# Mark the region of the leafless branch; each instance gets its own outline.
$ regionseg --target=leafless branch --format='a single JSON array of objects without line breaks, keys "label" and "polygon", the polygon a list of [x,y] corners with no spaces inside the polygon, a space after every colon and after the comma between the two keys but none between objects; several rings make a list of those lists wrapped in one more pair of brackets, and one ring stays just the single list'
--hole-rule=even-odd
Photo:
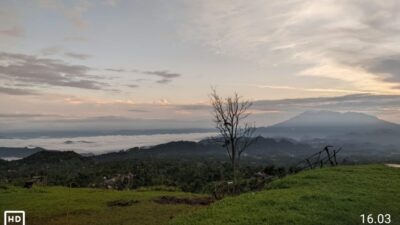
[{"label": "leafless branch", "polygon": [[217,129],[224,140],[224,146],[230,159],[234,173],[234,178],[237,169],[238,169],[241,154],[256,140],[253,137],[255,130],[255,126],[243,122],[250,114],[247,110],[252,106],[252,102],[244,100],[242,98],[236,91],[233,96],[224,99],[219,96],[213,87],[210,97],[214,113],[214,120]]}]

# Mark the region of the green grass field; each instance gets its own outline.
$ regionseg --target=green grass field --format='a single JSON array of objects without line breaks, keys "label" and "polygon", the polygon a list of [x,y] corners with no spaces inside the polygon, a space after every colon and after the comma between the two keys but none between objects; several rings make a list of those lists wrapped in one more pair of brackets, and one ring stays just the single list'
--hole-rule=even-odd
[{"label": "green grass field", "polygon": [[[200,196],[191,194],[179,192],[147,191],[117,191],[96,189],[78,188],[69,189],[62,187],[35,187],[29,190],[20,188],[8,187],[8,190],[0,189],[0,210],[26,210],[27,225],[106,225],[139,224],[141,225],[154,224],[160,225],[165,224],[178,214],[184,214],[199,208],[199,206],[195,206],[179,204],[158,204],[153,201],[161,196],[194,197]],[[107,202],[121,199],[126,200],[137,200],[139,202],[127,207],[116,206],[112,207],[107,206]],[[3,220],[3,214],[1,214],[1,224]]]},{"label": "green grass field", "polygon": [[[200,196],[187,193],[149,190],[145,191],[116,191],[84,188],[44,187],[35,187],[31,189],[25,189],[13,187],[0,188],[0,210],[25,210],[27,217],[27,225],[92,225],[148,224],[203,225],[246,224],[250,225],[267,224],[342,225],[362,224],[360,214],[391,214],[391,224],[400,224],[400,169],[387,167],[382,165],[370,165],[368,166],[347,166],[307,171],[272,182],[266,190],[255,193],[248,193],[235,197],[229,197],[207,207],[182,204],[160,204],[153,201],[161,196],[172,196],[193,198]],[[140,202],[125,207],[107,206],[107,201],[122,200],[136,200]]]},{"label": "green grass field", "polygon": [[362,224],[360,214],[391,214],[391,224],[400,225],[400,169],[387,167],[383,165],[371,165],[367,166],[346,166],[308,171],[273,182],[268,189],[257,193],[249,193],[236,197],[227,198],[214,204],[206,209],[202,209],[190,216],[183,216],[175,220],[173,224],[178,225],[218,225],[222,224],[249,225],[257,225],[261,224],[278,225],[294,224],[299,225],[349,225]]}]

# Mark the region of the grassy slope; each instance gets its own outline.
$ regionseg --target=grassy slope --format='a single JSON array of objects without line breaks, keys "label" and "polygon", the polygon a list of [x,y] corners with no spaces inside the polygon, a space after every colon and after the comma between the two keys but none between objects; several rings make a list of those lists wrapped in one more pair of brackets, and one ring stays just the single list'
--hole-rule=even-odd
[{"label": "grassy slope", "polygon": [[382,165],[370,165],[368,166],[347,166],[308,171],[273,182],[267,190],[261,192],[244,194],[240,196],[227,198],[189,216],[184,216],[175,220],[173,224],[180,225],[246,224],[250,225],[269,224],[299,224],[310,225],[314,224],[329,225],[340,225],[361,224],[360,214],[390,213],[392,217],[392,224],[400,224],[400,169],[387,167]]},{"label": "grassy slope", "polygon": [[[158,204],[152,201],[158,197],[164,195],[184,196],[189,197],[195,195],[178,192],[144,191],[116,191],[93,189],[70,189],[62,187],[38,187],[28,190],[20,188],[11,187],[6,190],[0,189],[0,221],[3,221],[3,210],[26,210],[27,224],[32,225],[59,225],[63,224],[74,225],[101,225],[138,224],[142,225],[153,224],[165,224],[172,218],[178,214],[187,213],[194,210],[199,207],[184,205],[168,205]],[[127,200],[131,199],[141,201],[128,207],[109,207],[105,204],[109,201],[123,199]]]}]

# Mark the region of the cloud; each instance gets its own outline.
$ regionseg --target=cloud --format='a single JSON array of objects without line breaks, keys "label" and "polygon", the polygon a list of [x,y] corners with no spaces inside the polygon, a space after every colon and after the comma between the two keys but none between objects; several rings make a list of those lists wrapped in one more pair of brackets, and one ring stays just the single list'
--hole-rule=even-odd
[{"label": "cloud", "polygon": [[128,87],[133,88],[137,88],[140,86],[136,84],[130,84],[128,85],[126,86]]},{"label": "cloud", "polygon": [[45,48],[40,51],[44,56],[48,56],[57,54],[61,52],[63,48],[60,46],[51,46],[46,48]]},{"label": "cloud", "polygon": [[4,29],[0,29],[0,36],[16,37],[20,37],[24,36],[24,30],[20,27],[15,26],[10,28]]},{"label": "cloud", "polygon": [[348,95],[335,97],[324,97],[310,98],[294,99],[272,100],[267,100],[255,101],[253,105],[253,109],[266,110],[274,110],[286,112],[300,112],[308,110],[318,110],[349,111],[368,111],[379,112],[385,109],[391,108],[400,111],[400,95],[383,95],[361,94],[356,94],[352,95]]},{"label": "cloud", "polygon": [[73,42],[86,42],[87,40],[86,38],[78,36],[67,36],[69,37],[65,37],[64,40],[64,41]]},{"label": "cloud", "polygon": [[[362,94],[351,94],[353,95],[348,95],[333,97],[323,97],[307,98],[291,99],[269,100],[260,100],[254,101],[250,111],[252,112],[251,120],[256,120],[261,125],[264,123],[269,124],[282,121],[301,112],[312,110],[350,111],[361,112],[373,115],[385,117],[390,114],[398,116],[400,113],[400,95],[384,95]],[[201,104],[183,104],[179,105],[169,104],[168,106],[170,110],[184,111],[189,112],[196,113],[197,116],[209,117],[210,115],[211,106],[203,103]],[[396,122],[400,122],[397,118]]]},{"label": "cloud", "polygon": [[108,68],[107,68],[104,70],[115,72],[124,72],[127,70],[122,69]]},{"label": "cloud", "polygon": [[170,102],[166,99],[162,99],[158,101],[157,104],[162,105],[160,106],[165,106],[170,104]]},{"label": "cloud", "polygon": [[[385,95],[363,94],[352,94],[343,96],[331,97],[323,97],[273,100],[260,100],[254,101],[250,111],[252,115],[248,118],[250,122],[255,122],[259,126],[268,125],[280,122],[305,111],[316,110],[321,110],[340,111],[345,112],[350,111],[366,113],[377,116],[381,118],[400,123],[398,117],[400,114],[400,95]],[[191,104],[174,104],[164,100],[151,104],[137,104],[133,110],[136,112],[141,112],[141,110],[146,110],[146,116],[151,115],[157,115],[161,114],[167,116],[173,116],[181,119],[185,118],[189,118],[193,120],[200,119],[204,121],[211,121],[212,113],[212,109],[210,105],[205,103]],[[126,110],[130,111],[131,108]]]},{"label": "cloud", "polygon": [[117,6],[120,2],[120,0],[104,0],[104,5],[105,5],[113,7]]},{"label": "cloud", "polygon": [[65,4],[64,2],[57,0],[37,0],[36,3],[41,7],[49,9],[59,13],[67,19],[72,24],[76,27],[81,28],[85,28],[88,26],[88,22],[83,18],[83,14],[87,12],[89,10],[90,6],[90,5],[89,1],[85,0],[79,0],[75,2],[71,5],[72,4]]},{"label": "cloud", "polygon": [[283,90],[294,90],[310,92],[330,93],[352,94],[357,93],[368,93],[370,92],[363,91],[349,90],[339,89],[329,88],[331,89],[325,88],[302,88],[290,86],[283,86],[265,85],[261,85],[257,84],[257,85],[254,84],[249,86],[254,86],[260,88],[276,89]]},{"label": "cloud", "polygon": [[87,54],[77,53],[71,52],[67,52],[65,53],[64,54],[64,55],[69,57],[72,58],[83,60],[87,59],[87,58],[91,57],[91,56]]},{"label": "cloud", "polygon": [[374,73],[376,73],[385,75],[387,76],[383,78],[385,81],[394,82],[400,83],[400,54],[397,55],[384,57],[382,58],[376,58],[369,61],[367,65],[364,66],[370,71]]},{"label": "cloud", "polygon": [[160,80],[156,81],[156,83],[163,84],[169,83],[174,79],[182,76],[181,74],[177,73],[170,72],[166,70],[159,70],[157,71],[141,71],[141,73],[151,75],[153,75],[161,78]]},{"label": "cloud", "polygon": [[45,117],[43,118],[56,117],[61,117],[63,116],[52,114],[28,114],[22,113],[24,114],[19,113],[9,114],[4,113],[0,113],[0,118],[38,118]]},{"label": "cloud", "polygon": [[130,109],[127,111],[132,112],[140,112],[138,113],[148,112],[148,110],[142,109]]},{"label": "cloud", "polygon": [[170,83],[171,81],[171,79],[169,79],[163,78],[163,79],[156,81],[156,83],[163,84]]},{"label": "cloud", "polygon": [[[149,75],[159,77],[157,78],[161,78],[155,82],[159,84],[166,84],[172,82],[173,80],[182,76],[182,74],[174,72],[170,72],[167,70],[161,70],[147,71],[143,70],[133,69],[132,72],[137,73]],[[139,78],[141,79],[136,79],[136,81],[143,81],[147,79]]]},{"label": "cloud", "polygon": [[176,73],[172,73],[166,70],[161,70],[159,71],[143,71],[143,73],[151,75],[155,75],[165,79],[169,79],[176,78],[181,76],[181,74]]},{"label": "cloud", "polygon": [[17,38],[21,38],[25,36],[26,30],[25,30],[21,20],[20,15],[16,9],[12,6],[5,4],[1,4],[0,11],[0,37],[4,43],[4,41],[9,41],[12,39]]},{"label": "cloud", "polygon": [[395,62],[382,62],[400,53],[400,2],[396,0],[381,1],[377,0],[367,2],[355,0],[328,0],[324,1],[314,0],[299,1],[295,0],[284,1],[274,0],[270,1],[258,0],[251,1],[241,0],[223,0],[219,1],[207,0],[187,3],[189,11],[187,20],[182,27],[181,35],[186,39],[200,43],[215,53],[231,56],[256,62],[264,67],[271,67],[277,64],[276,70],[293,69],[287,75],[293,74],[299,76],[311,76],[315,78],[327,78],[347,82],[354,90],[384,94],[398,94],[398,79],[389,79],[385,77],[394,77],[393,73],[385,75],[367,66],[374,61],[379,64],[375,69],[388,71]]},{"label": "cloud", "polygon": [[0,86],[0,94],[15,95],[35,95],[39,94],[35,91],[34,90],[22,89],[15,88],[3,87]]},{"label": "cloud", "polygon": [[[279,113],[283,117],[288,114],[291,115],[309,110],[321,110],[344,111],[356,111],[365,112],[373,114],[379,114],[389,110],[400,112],[400,95],[385,95],[363,94],[353,94],[344,96],[328,97],[303,98],[293,99],[265,100],[254,100],[251,109],[254,114],[264,114]],[[206,103],[190,104],[173,104],[164,99],[149,105],[137,104],[135,109],[144,109],[150,111],[155,111],[164,112],[161,110],[184,111],[194,113],[198,116],[204,116],[209,117],[210,115],[211,106]]]},{"label": "cloud", "polygon": [[209,110],[211,109],[211,105],[201,104],[186,104],[184,105],[178,105],[174,106],[178,109],[183,110],[193,111],[202,110]]},{"label": "cloud", "polygon": [[59,86],[98,90],[103,89],[107,84],[93,80],[95,76],[87,74],[91,70],[89,67],[81,65],[72,65],[60,60],[45,58],[40,58],[31,55],[10,53],[0,52],[0,78],[11,81],[29,84],[34,84],[38,86],[46,85],[49,86]]}]

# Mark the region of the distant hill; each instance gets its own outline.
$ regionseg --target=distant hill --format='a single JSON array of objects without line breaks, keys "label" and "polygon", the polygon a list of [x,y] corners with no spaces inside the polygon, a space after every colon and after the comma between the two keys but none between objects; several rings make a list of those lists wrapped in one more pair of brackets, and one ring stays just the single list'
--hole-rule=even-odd
[{"label": "distant hill", "polygon": [[[96,160],[101,161],[110,161],[132,159],[175,159],[183,160],[198,159],[226,159],[227,155],[226,151],[216,139],[209,139],[198,142],[184,141],[171,142],[146,148],[134,148],[124,151],[109,153],[92,157]],[[300,158],[317,151],[309,145],[286,139],[275,139],[271,138],[257,137],[255,141],[242,156],[244,160],[257,161],[270,160],[276,158]]]},{"label": "distant hill", "polygon": [[[27,148],[2,148],[5,156],[23,158],[22,160],[16,160],[20,163],[56,163],[71,160],[93,159],[96,161],[122,161],[131,159],[144,160],[174,160],[178,159],[182,160],[203,159],[201,160],[212,159],[221,159],[225,160],[227,156],[226,150],[220,144],[217,139],[209,139],[198,142],[188,141],[175,141],[148,147],[136,147],[126,150],[98,155],[93,155],[89,154],[83,155],[70,151],[52,151],[40,148],[31,149]],[[282,157],[304,156],[317,151],[309,145],[292,140],[284,139],[265,138],[260,136],[256,138],[254,142],[243,155],[243,159],[258,160],[270,159],[271,156]]]},{"label": "distant hill", "polygon": [[290,119],[272,126],[257,129],[260,135],[272,137],[285,137],[299,139],[310,139],[321,138],[336,139],[371,142],[377,142],[383,144],[399,144],[398,136],[400,133],[400,125],[382,120],[374,116],[368,115],[363,113],[349,112],[344,113],[328,111],[307,111]]},{"label": "distant hill", "polygon": [[23,158],[29,156],[33,154],[45,150],[42,148],[37,147],[35,148],[30,148],[26,147],[22,148],[4,147],[0,147],[0,158]]},{"label": "distant hill", "polygon": [[135,147],[124,151],[102,154],[103,155],[94,156],[95,159],[102,161],[122,160],[129,159],[179,159],[190,158],[205,157],[209,156],[218,158],[224,156],[224,152],[219,150],[219,146],[209,144],[208,145],[201,143],[189,141],[175,141],[150,147]]},{"label": "distant hill", "polygon": [[44,150],[46,151],[41,151],[31,155],[21,160],[20,161],[24,163],[36,162],[45,163],[56,163],[75,159],[80,160],[84,158],[84,157],[77,153],[72,151],[56,151]]},{"label": "distant hill", "polygon": [[39,170],[40,171],[46,171],[46,173],[52,173],[57,174],[61,176],[68,176],[71,171],[75,170],[79,171],[79,167],[80,168],[91,165],[92,159],[88,157],[81,156],[81,155],[72,151],[58,151],[42,150],[27,157],[19,160],[15,160],[7,162],[7,164],[3,164],[4,168],[18,171],[21,173],[33,173],[40,174]]},{"label": "distant hill", "polygon": [[[400,152],[397,148],[399,145],[400,125],[388,122],[366,114],[349,112],[344,113],[325,111],[308,111],[276,125],[257,129],[258,134],[263,135],[255,138],[255,142],[242,154],[242,159],[251,163],[285,165],[296,162],[305,158],[321,149],[326,145],[333,145],[338,148],[342,146],[344,150],[340,154],[341,158],[348,160],[369,161],[386,161],[390,159],[400,158]],[[51,163],[55,164],[63,162],[81,163],[86,160],[91,160],[95,162],[106,162],[136,160],[171,160],[227,160],[226,150],[221,146],[221,141],[216,138],[210,138],[198,142],[186,141],[176,141],[149,147],[136,147],[126,150],[98,155],[80,155],[74,152],[48,151],[38,148],[33,149],[25,148],[0,148],[0,154],[10,157],[26,157],[22,160],[17,160],[16,164],[24,163],[29,164]]]},{"label": "distant hill", "polygon": [[[0,181],[10,182],[21,185],[33,175],[39,176],[44,175],[48,178],[49,185],[68,185],[77,184],[86,187],[93,183],[101,184],[105,178],[128,173],[132,171],[140,175],[137,185],[149,184],[160,179],[164,180],[167,174],[171,175],[171,170],[178,169],[180,176],[176,180],[171,177],[168,182],[177,182],[186,179],[194,179],[192,186],[184,186],[185,190],[200,190],[206,186],[198,186],[194,180],[215,179],[208,177],[208,170],[212,169],[217,176],[225,176],[220,173],[227,170],[228,157],[225,149],[213,138],[199,142],[181,141],[167,143],[145,148],[133,148],[128,150],[93,156],[83,156],[71,151],[53,151],[43,150],[20,160],[8,161],[0,161]],[[316,151],[308,145],[288,140],[258,137],[256,141],[242,156],[242,166],[247,165],[258,167],[269,165],[290,166]],[[195,172],[201,167],[201,173]],[[191,176],[199,176],[197,179]],[[176,186],[176,183],[169,183]]]}]

